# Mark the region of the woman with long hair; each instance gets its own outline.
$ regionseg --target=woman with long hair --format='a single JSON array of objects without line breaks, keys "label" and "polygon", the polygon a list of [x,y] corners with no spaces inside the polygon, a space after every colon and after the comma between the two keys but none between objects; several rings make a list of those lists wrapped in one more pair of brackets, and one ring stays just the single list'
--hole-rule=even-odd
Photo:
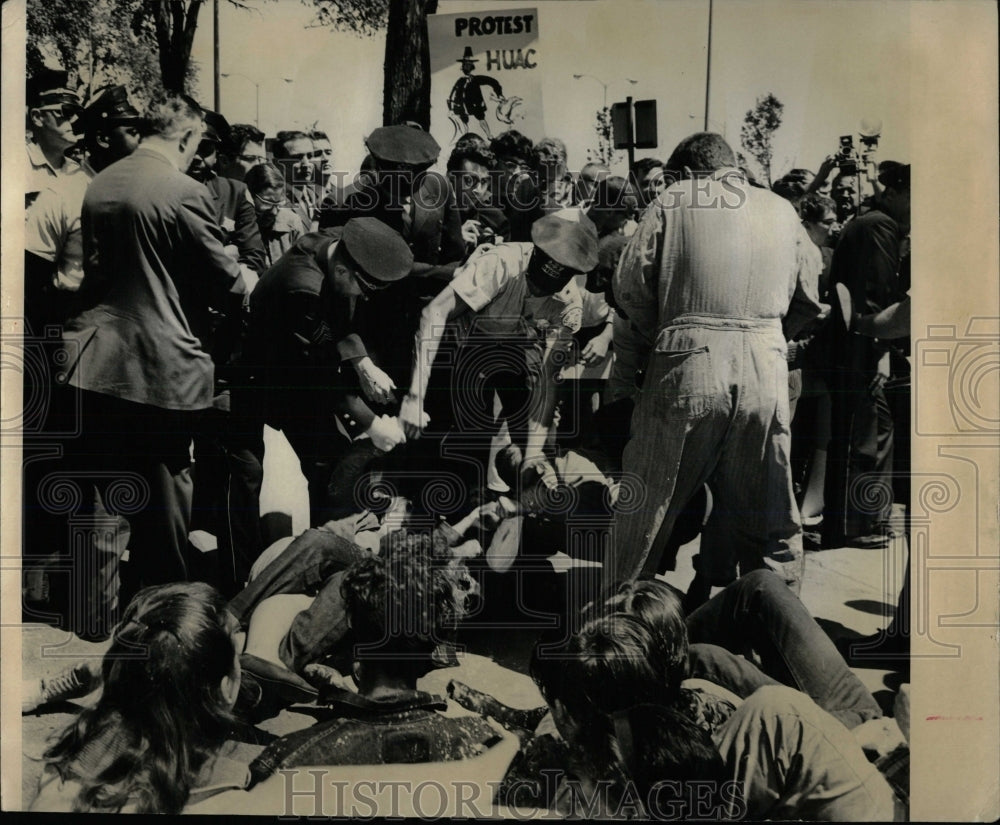
[{"label": "woman with long hair", "polygon": [[142,589],[127,607],[102,662],[103,689],[97,704],[82,711],[43,754],[47,764],[33,810],[87,812],[177,813],[184,807],[192,790],[203,782],[232,726],[231,710],[240,684],[239,662],[232,636],[236,623],[227,613],[220,593],[204,583],[178,583]]}]

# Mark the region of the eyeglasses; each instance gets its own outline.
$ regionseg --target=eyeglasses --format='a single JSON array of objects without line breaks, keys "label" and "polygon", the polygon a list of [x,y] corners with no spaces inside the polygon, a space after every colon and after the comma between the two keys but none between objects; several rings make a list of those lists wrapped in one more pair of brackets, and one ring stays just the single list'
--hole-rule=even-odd
[{"label": "eyeglasses", "polygon": [[263,197],[259,194],[253,194],[254,200],[264,206],[275,208],[279,208],[287,204],[287,198],[283,196],[276,199],[271,199]]},{"label": "eyeglasses", "polygon": [[198,144],[197,155],[203,158],[209,157],[216,153],[217,149],[215,141],[208,139],[204,139]]},{"label": "eyeglasses", "polygon": [[38,107],[38,111],[45,112],[51,112],[54,114],[58,113],[58,116],[64,119],[71,119],[74,117],[78,117],[83,113],[83,108],[75,104],[66,103],[47,106]]},{"label": "eyeglasses", "polygon": [[483,187],[489,186],[490,182],[490,177],[488,174],[478,175],[474,173],[461,173],[461,183],[470,188]]}]

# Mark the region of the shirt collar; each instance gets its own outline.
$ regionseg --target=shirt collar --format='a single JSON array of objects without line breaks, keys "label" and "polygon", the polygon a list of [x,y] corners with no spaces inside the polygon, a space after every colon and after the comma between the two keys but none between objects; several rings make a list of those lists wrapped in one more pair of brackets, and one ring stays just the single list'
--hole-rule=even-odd
[{"label": "shirt collar", "polygon": [[64,159],[64,163],[61,169],[57,170],[50,164],[40,146],[34,141],[28,141],[26,145],[28,158],[33,167],[37,168],[44,167],[51,171],[53,175],[63,175],[72,174],[81,168],[79,164],[67,157]]}]

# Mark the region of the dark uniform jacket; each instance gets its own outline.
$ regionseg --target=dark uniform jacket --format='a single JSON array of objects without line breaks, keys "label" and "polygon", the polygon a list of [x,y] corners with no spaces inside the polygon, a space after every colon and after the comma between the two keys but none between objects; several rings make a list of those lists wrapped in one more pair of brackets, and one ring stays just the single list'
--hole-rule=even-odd
[{"label": "dark uniform jacket", "polygon": [[243,372],[249,374],[255,397],[262,406],[266,421],[281,429],[282,422],[301,421],[305,417],[338,416],[349,437],[353,438],[368,430],[375,416],[360,395],[353,367],[345,361],[366,355],[364,343],[354,331],[354,299],[330,294],[324,287],[327,258],[331,244],[339,241],[341,229],[325,233],[309,233],[300,238],[261,278],[251,296],[249,322],[241,360]]},{"label": "dark uniform jacket", "polygon": [[389,198],[378,188],[364,186],[347,196],[341,206],[326,200],[320,211],[320,229],[342,225],[352,218],[366,216],[376,218],[400,233],[413,252],[414,264],[409,277],[394,283],[376,295],[360,309],[357,323],[371,350],[373,359],[392,376],[398,386],[408,385],[413,358],[413,340],[422,310],[450,281],[457,267],[466,257],[466,246],[462,236],[460,215],[454,191],[444,175],[429,173],[413,196],[411,209],[405,214],[401,205],[387,202]]}]

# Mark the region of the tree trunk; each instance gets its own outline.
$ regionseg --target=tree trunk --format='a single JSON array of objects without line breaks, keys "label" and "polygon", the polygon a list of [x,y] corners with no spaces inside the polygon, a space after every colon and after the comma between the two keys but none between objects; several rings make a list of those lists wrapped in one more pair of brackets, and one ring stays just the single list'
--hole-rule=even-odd
[{"label": "tree trunk", "polygon": [[158,46],[158,53],[164,90],[184,94],[194,34],[196,30],[198,14],[202,0],[187,0],[187,7],[184,0],[147,0],[147,9],[153,14]]},{"label": "tree trunk", "polygon": [[430,125],[430,62],[426,15],[436,12],[437,0],[390,0],[389,9],[384,67],[383,125],[394,125],[408,120],[417,122],[427,130]]}]

